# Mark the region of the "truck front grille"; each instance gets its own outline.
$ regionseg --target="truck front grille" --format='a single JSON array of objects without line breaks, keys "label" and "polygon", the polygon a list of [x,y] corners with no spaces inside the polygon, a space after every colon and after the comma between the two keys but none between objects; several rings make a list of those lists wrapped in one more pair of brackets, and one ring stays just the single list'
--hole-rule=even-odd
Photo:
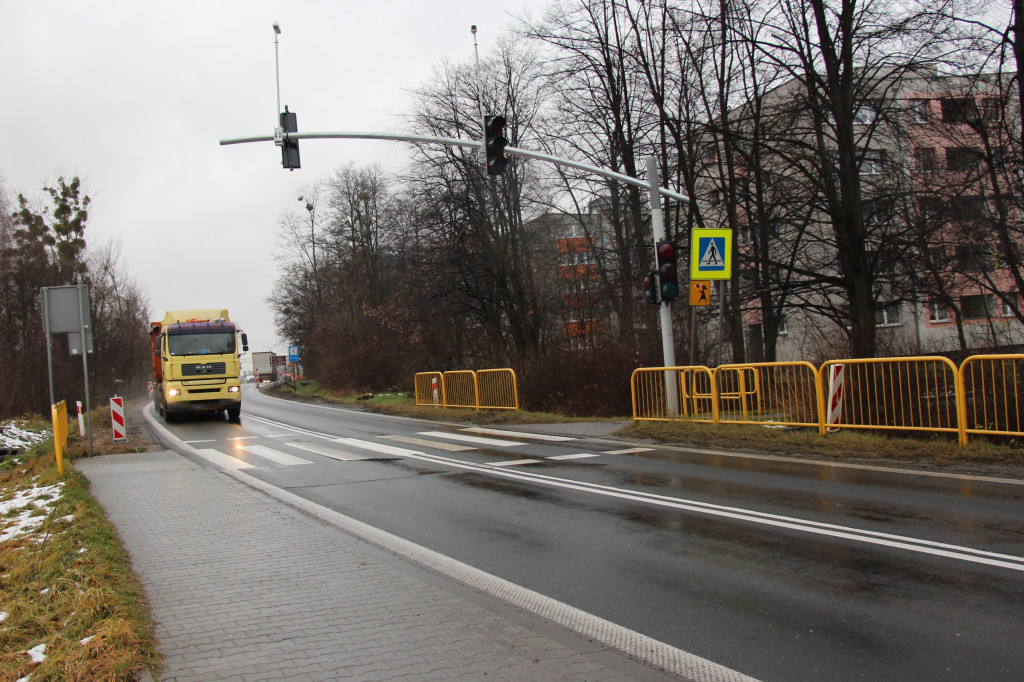
[{"label": "truck front grille", "polygon": [[213,362],[211,363],[195,363],[182,365],[182,375],[187,377],[190,376],[197,376],[201,377],[206,376],[222,375],[226,373],[226,362]]}]

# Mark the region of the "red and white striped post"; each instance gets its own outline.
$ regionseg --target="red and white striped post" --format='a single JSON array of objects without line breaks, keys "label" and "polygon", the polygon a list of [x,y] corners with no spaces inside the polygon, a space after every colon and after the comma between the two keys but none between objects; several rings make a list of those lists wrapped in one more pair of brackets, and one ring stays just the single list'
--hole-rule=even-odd
[{"label": "red and white striped post", "polygon": [[[841,423],[844,394],[844,373],[845,366],[842,364],[829,365],[829,393],[828,406],[826,416],[826,425],[834,425]],[[828,426],[826,430],[831,433],[838,431],[839,429],[832,426]]]},{"label": "red and white striped post", "polygon": [[85,425],[83,415],[83,410],[81,401],[76,401],[77,409],[77,418],[81,437],[85,437]]},{"label": "red and white striped post", "polygon": [[113,434],[113,442],[127,442],[125,418],[124,415],[123,398],[116,396],[110,399],[111,419]]}]

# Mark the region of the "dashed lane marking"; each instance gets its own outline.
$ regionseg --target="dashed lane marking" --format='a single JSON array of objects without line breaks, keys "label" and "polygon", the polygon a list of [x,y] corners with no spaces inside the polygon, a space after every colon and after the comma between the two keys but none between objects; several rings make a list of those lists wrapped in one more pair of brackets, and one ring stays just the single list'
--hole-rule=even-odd
[{"label": "dashed lane marking", "polygon": [[557,460],[561,461],[568,460],[572,460],[590,458],[597,457],[600,455],[589,453],[579,453],[577,454],[572,454],[560,455],[545,457],[549,460]]},{"label": "dashed lane marking", "polygon": [[602,454],[614,454],[612,455],[631,454],[641,452],[653,451],[655,448],[638,447],[634,448],[629,448],[620,450],[610,451],[606,451]]},{"label": "dashed lane marking", "polygon": [[529,458],[525,458],[523,459],[509,460],[487,463],[491,466],[513,466],[531,464],[540,463],[541,460]]}]

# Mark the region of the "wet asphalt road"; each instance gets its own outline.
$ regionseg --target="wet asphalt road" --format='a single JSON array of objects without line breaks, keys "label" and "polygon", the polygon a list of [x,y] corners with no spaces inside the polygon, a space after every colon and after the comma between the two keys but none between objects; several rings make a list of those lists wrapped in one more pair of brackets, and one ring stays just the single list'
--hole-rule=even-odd
[{"label": "wet asphalt road", "polygon": [[246,387],[241,425],[198,419],[170,426],[175,435],[223,465],[245,467],[248,474],[354,518],[591,613],[739,671],[766,680],[879,679],[942,680],[1024,678],[1024,485],[965,478],[926,476],[656,448],[630,452],[632,444],[601,439],[546,440],[465,431],[457,427],[275,400]]}]

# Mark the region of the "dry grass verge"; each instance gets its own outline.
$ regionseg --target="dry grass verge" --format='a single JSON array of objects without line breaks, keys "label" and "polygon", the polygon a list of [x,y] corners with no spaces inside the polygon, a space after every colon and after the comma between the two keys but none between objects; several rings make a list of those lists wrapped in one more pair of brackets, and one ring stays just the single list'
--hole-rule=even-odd
[{"label": "dry grass verge", "polygon": [[[116,532],[89,493],[87,481],[66,461],[63,478],[57,471],[51,439],[5,461],[0,470],[0,503],[6,511],[0,519],[0,654],[0,679],[63,680],[135,680],[142,670],[158,670],[159,662],[153,630],[141,585],[132,571]],[[101,439],[94,439],[94,450],[102,448]],[[102,419],[95,410],[93,428]],[[126,447],[141,447],[137,442]]]}]

